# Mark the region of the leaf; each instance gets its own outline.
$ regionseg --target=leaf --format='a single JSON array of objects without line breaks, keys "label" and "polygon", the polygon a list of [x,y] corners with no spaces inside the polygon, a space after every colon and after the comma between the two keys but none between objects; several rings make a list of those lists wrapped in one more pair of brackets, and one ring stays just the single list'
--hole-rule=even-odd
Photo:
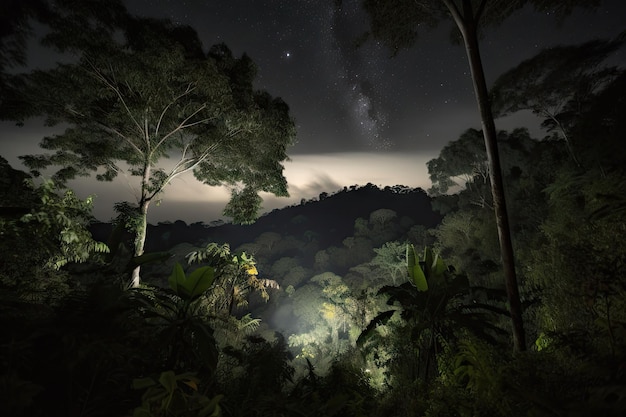
[{"label": "leaf", "polygon": [[437,254],[434,259],[432,266],[432,275],[435,277],[439,278],[443,278],[446,271],[447,271],[447,267],[444,262],[442,258]]},{"label": "leaf", "polygon": [[358,347],[362,347],[374,334],[375,329],[380,325],[384,325],[388,322],[395,312],[395,310],[390,310],[380,314],[373,319],[368,325],[365,330],[363,330],[357,339],[356,343]]},{"label": "leaf", "polygon": [[182,381],[184,384],[188,386],[195,391],[198,391],[198,380],[195,378],[187,378]]},{"label": "leaf", "polygon": [[183,269],[181,265],[177,262],[174,266],[172,273],[169,277],[168,280],[171,289],[177,294],[179,294],[179,288],[185,280],[185,274]]},{"label": "leaf", "polygon": [[213,283],[214,279],[214,269],[209,266],[204,266],[193,271],[183,282],[182,286],[191,300],[195,299],[202,295],[205,291],[209,289]]},{"label": "leaf", "polygon": [[429,278],[431,278],[431,272],[433,268],[434,264],[433,263],[433,255],[432,251],[430,247],[425,247],[424,252],[424,271],[425,275]]},{"label": "leaf", "polygon": [[172,254],[168,252],[155,252],[153,253],[148,253],[132,258],[129,263],[129,269],[131,270],[138,266],[145,265],[143,264],[151,263],[162,262],[167,260],[172,257]]},{"label": "leaf", "polygon": [[420,266],[419,264],[414,266],[411,276],[412,276],[413,282],[419,291],[427,291],[428,289],[428,284],[424,272]]},{"label": "leaf", "polygon": [[413,245],[407,245],[406,255],[408,272],[412,282],[417,287],[418,291],[428,291],[428,286],[424,272],[420,266],[418,260],[419,259],[416,253]]},{"label": "leaf", "polygon": [[166,371],[160,374],[159,381],[164,388],[165,388],[167,392],[171,394],[172,393],[176,390],[177,386],[176,376],[174,372],[172,371]]},{"label": "leaf", "polygon": [[417,262],[417,254],[415,253],[415,249],[414,246],[409,244],[406,249],[406,255],[407,267],[409,271],[412,271]]}]

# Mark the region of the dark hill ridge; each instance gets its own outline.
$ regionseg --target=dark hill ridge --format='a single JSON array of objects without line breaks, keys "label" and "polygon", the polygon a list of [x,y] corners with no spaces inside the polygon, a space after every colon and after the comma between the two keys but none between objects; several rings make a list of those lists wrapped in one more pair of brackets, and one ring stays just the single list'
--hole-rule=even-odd
[{"label": "dark hill ridge", "polygon": [[[409,217],[417,224],[423,225],[428,228],[436,226],[442,218],[432,210],[430,197],[421,189],[402,186],[379,188],[371,184],[361,187],[345,188],[337,193],[329,195],[322,193],[319,200],[312,200],[296,205],[274,210],[261,216],[255,223],[248,225],[237,225],[228,223],[217,226],[210,226],[199,222],[189,225],[179,220],[172,223],[160,223],[148,226],[146,251],[162,251],[184,242],[195,244],[201,241],[206,242],[229,243],[232,249],[253,240],[263,232],[276,232],[283,236],[301,236],[308,232],[314,232],[322,247],[340,244],[345,237],[352,235],[356,218],[363,218],[367,220],[372,212],[379,209],[390,209],[397,213],[398,218]],[[92,226],[92,233],[96,239],[106,241],[112,227],[110,223],[97,223]]]}]

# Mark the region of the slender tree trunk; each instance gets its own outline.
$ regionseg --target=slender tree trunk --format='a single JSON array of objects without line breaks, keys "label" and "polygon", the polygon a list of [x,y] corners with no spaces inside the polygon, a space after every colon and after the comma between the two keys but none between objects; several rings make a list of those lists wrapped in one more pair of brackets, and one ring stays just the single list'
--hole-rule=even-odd
[{"label": "slender tree trunk", "polygon": [[[146,159],[144,163],[141,188],[141,197],[138,208],[139,212],[139,223],[135,232],[134,251],[133,255],[135,258],[144,254],[144,250],[147,231],[147,214],[151,199],[149,192],[149,188],[151,173],[151,167],[149,159]],[[141,267],[139,265],[134,268],[131,277],[131,287],[135,288],[140,285],[140,271]]]},{"label": "slender tree trunk", "polygon": [[513,249],[509,222],[505,200],[503,180],[497,142],[497,135],[493,115],[491,109],[480,53],[476,28],[473,22],[466,21],[471,18],[471,12],[465,14],[465,20],[459,27],[463,35],[465,48],[469,63],[476,98],[481,118],[483,132],[489,165],[489,172],[494,209],[498,233],[506,288],[513,330],[514,350],[519,351],[526,351],[525,333],[523,325],[522,312],[514,261]]},{"label": "slender tree trunk", "polygon": [[[139,213],[139,224],[136,233],[134,244],[134,251],[133,256],[136,257],[143,255],[147,233],[147,214],[150,202],[149,200],[144,200],[140,202]],[[135,288],[140,285],[140,266],[136,266],[132,272],[131,281],[131,287]]]}]

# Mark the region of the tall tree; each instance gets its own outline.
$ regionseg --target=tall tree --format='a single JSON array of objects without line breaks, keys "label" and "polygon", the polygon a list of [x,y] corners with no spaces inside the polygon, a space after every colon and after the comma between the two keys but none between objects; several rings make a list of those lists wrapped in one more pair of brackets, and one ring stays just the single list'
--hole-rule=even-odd
[{"label": "tall tree", "polygon": [[568,15],[577,4],[588,6],[599,4],[597,0],[592,1],[570,0],[559,2],[544,0],[381,0],[363,0],[363,5],[370,18],[371,35],[382,41],[396,53],[401,49],[413,45],[417,38],[419,27],[433,27],[441,21],[452,20],[456,27],[455,37],[463,43],[469,63],[477,105],[479,109],[489,165],[489,173],[503,266],[513,328],[514,349],[518,351],[525,350],[525,335],[523,326],[521,305],[514,262],[514,258],[497,145],[497,134],[489,101],[489,97],[479,47],[479,40],[484,29],[502,22],[518,9],[528,3],[540,10],[550,10],[560,15]]},{"label": "tall tree", "polygon": [[429,194],[437,196],[449,192],[450,188],[460,186],[470,187],[474,179],[478,177],[486,183],[489,173],[489,167],[486,159],[484,141],[482,132],[476,129],[470,128],[463,133],[457,140],[449,142],[440,152],[439,156],[427,162],[427,166],[432,184],[432,188],[429,190]]},{"label": "tall tree", "polygon": [[[223,213],[240,223],[253,222],[261,203],[260,190],[286,197],[287,189],[282,163],[287,158],[286,149],[295,139],[295,126],[287,105],[280,99],[252,88],[257,68],[247,55],[236,59],[224,44],[214,45],[206,54],[195,31],[191,27],[175,26],[168,22],[126,16],[118,21],[118,32],[88,30],[84,37],[72,30],[55,32],[47,40],[61,49],[74,53],[75,58],[50,70],[39,70],[23,75],[25,85],[22,102],[17,104],[13,119],[43,114],[49,125],[67,124],[68,128],[63,133],[42,139],[41,146],[54,154],[23,156],[24,163],[36,174],[52,165],[62,167],[52,177],[59,182],[95,173],[98,180],[110,181],[125,170],[138,178],[137,203],[132,205],[135,256],[143,255],[146,236],[147,214],[152,202],[161,198],[166,186],[175,178],[190,171],[197,179],[211,186],[225,185],[231,188],[231,199]],[[132,285],[139,285],[139,267],[133,272]],[[69,22],[75,24],[81,19],[70,16]]]},{"label": "tall tree", "polygon": [[535,114],[544,118],[543,126],[550,131],[556,130],[564,140],[571,158],[579,166],[580,162],[573,147],[570,132],[576,122],[588,107],[592,97],[604,88],[622,72],[615,66],[606,65],[606,59],[623,45],[623,39],[610,40],[595,40],[576,45],[562,46],[546,49],[498,77],[491,89],[492,109],[495,115],[501,117],[523,110],[530,110]]}]

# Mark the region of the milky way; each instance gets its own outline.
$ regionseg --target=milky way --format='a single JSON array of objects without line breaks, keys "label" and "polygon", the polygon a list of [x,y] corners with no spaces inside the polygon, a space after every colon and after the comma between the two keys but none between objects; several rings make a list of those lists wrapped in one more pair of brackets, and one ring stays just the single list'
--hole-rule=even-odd
[{"label": "milky way", "polygon": [[[367,17],[360,5],[361,0],[344,0],[340,2],[329,0],[125,0],[132,12],[153,17],[167,17],[181,24],[188,24],[197,30],[205,46],[224,41],[236,54],[247,53],[259,67],[257,85],[274,95],[282,97],[290,106],[298,125],[298,142],[291,153],[355,152],[386,150],[429,152],[440,149],[470,127],[481,128],[463,47],[450,44],[451,22],[444,22],[435,30],[422,30],[415,46],[390,59],[390,51],[371,40],[357,49],[356,42],[368,28]],[[618,9],[624,9],[624,0],[606,0],[607,9],[591,13],[576,12],[560,26],[556,25],[554,16],[536,14],[529,7],[507,20],[506,24],[488,33],[481,45],[488,81],[536,53],[541,48],[558,44],[579,42],[592,37],[613,36],[624,28]],[[499,129],[519,126],[498,120]]]},{"label": "milky way", "polygon": [[348,111],[350,124],[358,139],[374,149],[382,150],[390,148],[392,143],[386,136],[387,117],[380,105],[380,97],[375,87],[376,83],[369,75],[372,71],[372,64],[376,62],[368,58],[367,54],[371,54],[371,48],[357,46],[357,38],[366,30],[363,14],[360,9],[358,1],[344,1],[341,5],[329,3],[326,7],[327,17],[324,21],[322,32],[329,60],[331,64],[329,69],[333,70],[338,81],[336,85],[341,92],[342,102]]}]

